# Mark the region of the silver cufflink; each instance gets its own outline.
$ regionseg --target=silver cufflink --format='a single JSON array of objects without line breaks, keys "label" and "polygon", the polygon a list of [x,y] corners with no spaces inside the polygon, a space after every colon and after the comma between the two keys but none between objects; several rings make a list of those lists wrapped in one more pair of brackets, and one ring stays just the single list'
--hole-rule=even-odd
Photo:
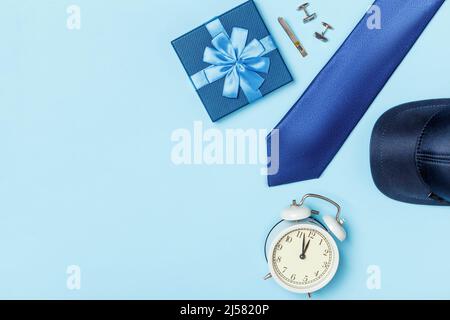
[{"label": "silver cufflink", "polygon": [[324,42],[328,42],[328,38],[324,36],[328,30],[334,30],[334,28],[329,24],[325,22],[322,22],[322,24],[325,28],[323,32],[322,33],[316,32],[315,35],[316,38]]},{"label": "silver cufflink", "polygon": [[296,9],[299,11],[304,11],[304,12],[306,16],[303,20],[304,23],[307,23],[313,20],[317,17],[316,13],[310,14],[309,13],[307,10],[308,6],[309,8],[309,3],[305,3],[301,5]]}]

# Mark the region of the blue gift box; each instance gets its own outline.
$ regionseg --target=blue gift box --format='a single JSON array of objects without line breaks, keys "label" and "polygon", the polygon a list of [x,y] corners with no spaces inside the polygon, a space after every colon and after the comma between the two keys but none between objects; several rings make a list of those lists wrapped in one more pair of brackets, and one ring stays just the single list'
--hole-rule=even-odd
[{"label": "blue gift box", "polygon": [[172,44],[194,86],[212,121],[216,121],[225,116],[291,82],[292,77],[254,2],[248,1],[173,41]]}]

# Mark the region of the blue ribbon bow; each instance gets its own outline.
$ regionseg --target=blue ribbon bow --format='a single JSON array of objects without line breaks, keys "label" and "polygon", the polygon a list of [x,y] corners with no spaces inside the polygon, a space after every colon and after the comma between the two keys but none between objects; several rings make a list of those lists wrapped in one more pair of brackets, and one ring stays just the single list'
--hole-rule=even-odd
[{"label": "blue ribbon bow", "polygon": [[223,91],[223,96],[229,98],[237,98],[240,86],[250,102],[260,97],[259,89],[262,85],[265,79],[256,72],[264,73],[268,73],[270,65],[270,58],[260,56],[265,53],[265,49],[261,42],[255,39],[246,45],[248,34],[247,30],[240,28],[233,28],[231,39],[226,35],[222,33],[213,38],[212,43],[215,48],[206,47],[204,54],[204,62],[213,65],[205,70],[206,77],[210,83],[214,82],[225,77],[225,81]]},{"label": "blue ribbon bow", "polygon": [[262,56],[276,49],[276,48],[270,36],[260,40],[254,39],[247,44],[248,30],[241,28],[233,28],[231,38],[228,36],[218,20],[215,20],[211,25],[220,30],[212,34],[213,38],[211,42],[214,48],[206,47],[204,53],[203,61],[211,65],[210,66],[191,77],[197,89],[221,79],[225,78],[223,92],[223,97],[237,99],[239,92],[239,88],[241,88],[248,101],[252,102],[262,97],[260,89],[265,80],[259,73],[268,74],[270,66],[270,59]]}]

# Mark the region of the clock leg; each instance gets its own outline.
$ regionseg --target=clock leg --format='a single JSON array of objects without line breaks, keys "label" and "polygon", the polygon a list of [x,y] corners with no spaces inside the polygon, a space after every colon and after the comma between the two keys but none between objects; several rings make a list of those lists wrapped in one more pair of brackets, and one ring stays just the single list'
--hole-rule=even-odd
[{"label": "clock leg", "polygon": [[272,278],[272,277],[271,273],[269,273],[262,279],[267,280]]}]

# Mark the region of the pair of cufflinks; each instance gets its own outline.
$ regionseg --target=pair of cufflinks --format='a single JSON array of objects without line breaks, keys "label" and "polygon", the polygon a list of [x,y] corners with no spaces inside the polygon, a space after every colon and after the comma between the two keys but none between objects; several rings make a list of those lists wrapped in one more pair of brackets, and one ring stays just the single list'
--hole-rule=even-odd
[{"label": "pair of cufflinks", "polygon": [[[308,3],[304,3],[297,8],[298,11],[302,11],[304,12],[306,17],[303,20],[304,24],[312,21],[316,19],[317,15],[318,14],[314,13],[310,14],[307,9],[308,8],[310,4]],[[328,30],[334,30],[334,29],[329,23],[323,22],[322,23],[325,29],[321,32],[322,33],[316,32],[314,34],[316,38],[324,42],[328,42],[328,38],[324,35],[326,34]]]}]

